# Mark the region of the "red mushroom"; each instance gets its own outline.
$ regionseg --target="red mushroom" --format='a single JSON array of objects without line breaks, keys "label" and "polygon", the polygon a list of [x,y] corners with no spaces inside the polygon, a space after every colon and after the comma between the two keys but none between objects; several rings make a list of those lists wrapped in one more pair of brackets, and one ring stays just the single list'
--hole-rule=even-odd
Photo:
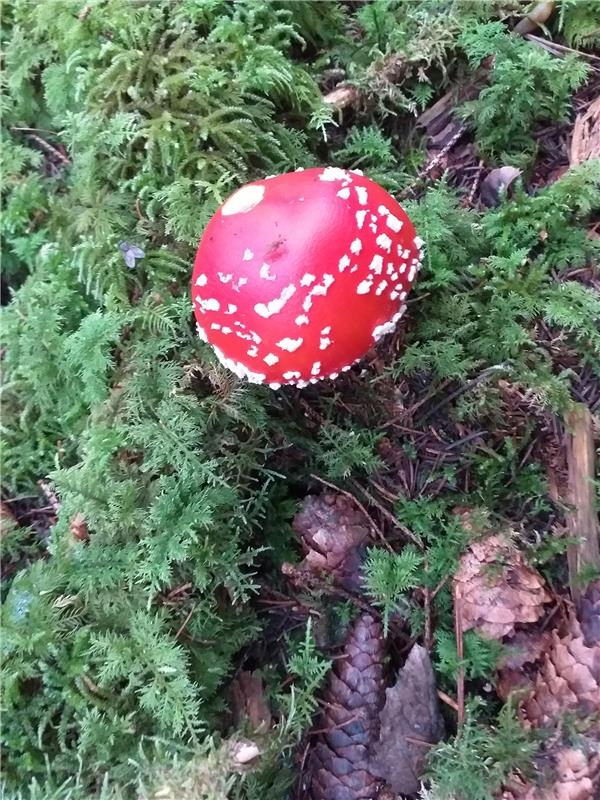
[{"label": "red mushroom", "polygon": [[239,375],[255,383],[268,383],[273,389],[287,383],[301,387],[324,378],[335,378],[363,356],[381,336],[393,330],[406,308],[404,301],[422,261],[422,243],[401,206],[384,189],[358,172],[329,167],[301,170],[253,182],[235,191],[211,218],[198,247],[192,281],[192,292],[199,335],[211,344],[222,363]]}]

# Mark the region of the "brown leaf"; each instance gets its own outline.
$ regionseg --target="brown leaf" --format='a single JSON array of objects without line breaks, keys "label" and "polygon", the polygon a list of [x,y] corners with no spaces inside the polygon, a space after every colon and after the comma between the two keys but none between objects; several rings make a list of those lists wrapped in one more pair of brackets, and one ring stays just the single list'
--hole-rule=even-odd
[{"label": "brown leaf", "polygon": [[308,759],[310,781],[308,797],[312,800],[370,800],[375,797],[380,780],[372,769],[369,749],[378,738],[379,714],[383,704],[385,645],[381,623],[370,614],[362,614],[354,622],[348,635],[343,657],[335,662],[323,699],[324,710],[317,727]]},{"label": "brown leaf", "polygon": [[231,686],[232,702],[235,722],[238,727],[247,720],[252,729],[256,731],[264,731],[269,729],[272,720],[271,712],[264,695],[264,687],[260,671],[241,671],[233,681]]},{"label": "brown leaf", "polygon": [[379,741],[375,748],[374,762],[378,771],[396,793],[414,794],[419,790],[426,759],[431,745],[437,743],[443,735],[444,727],[439,708],[435,680],[428,652],[425,648],[415,643],[404,666],[400,671],[395,685],[386,690],[386,701],[380,717],[381,727]]},{"label": "brown leaf", "polygon": [[310,496],[305,499],[302,509],[293,520],[293,529],[299,536],[306,555],[299,568],[307,568],[313,572],[323,572],[334,576],[341,586],[349,591],[361,591],[360,572],[362,560],[362,547],[369,535],[369,529],[361,513],[349,498],[342,495],[327,494],[319,496]]},{"label": "brown leaf", "polygon": [[473,542],[460,560],[459,567],[454,579],[455,590],[461,599],[463,630],[476,629],[483,635],[497,639],[514,634],[516,624],[535,622],[544,614],[544,604],[552,600],[545,587],[543,579],[539,573],[526,565],[520,552],[509,539],[496,533],[484,539]]}]

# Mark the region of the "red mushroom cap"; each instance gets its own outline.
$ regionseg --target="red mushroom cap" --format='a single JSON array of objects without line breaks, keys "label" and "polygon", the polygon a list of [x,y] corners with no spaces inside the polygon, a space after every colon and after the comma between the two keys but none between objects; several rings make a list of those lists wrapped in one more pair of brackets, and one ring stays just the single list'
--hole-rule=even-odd
[{"label": "red mushroom cap", "polygon": [[382,335],[392,331],[405,310],[404,301],[422,261],[422,244],[405,212],[389,193],[359,172],[327,167],[296,171],[247,184],[232,194],[211,218],[198,247],[192,281],[194,308],[200,336],[211,344],[220,360],[240,377],[277,388],[284,383],[301,387],[324,378],[334,378],[362,357]]}]

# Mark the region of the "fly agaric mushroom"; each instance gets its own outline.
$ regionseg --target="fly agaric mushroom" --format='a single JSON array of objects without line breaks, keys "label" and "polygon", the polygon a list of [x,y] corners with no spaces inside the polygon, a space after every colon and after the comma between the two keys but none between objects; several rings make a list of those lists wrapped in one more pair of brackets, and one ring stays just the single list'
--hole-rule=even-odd
[{"label": "fly agaric mushroom", "polygon": [[367,352],[380,337],[393,330],[406,309],[404,302],[422,261],[422,243],[401,206],[380,186],[356,171],[327,167],[301,170],[252,182],[233,192],[211,219],[198,246],[192,281],[192,292],[199,335],[211,344],[220,361],[239,376],[255,383],[266,383],[275,389],[286,383],[302,387],[347,370]]}]

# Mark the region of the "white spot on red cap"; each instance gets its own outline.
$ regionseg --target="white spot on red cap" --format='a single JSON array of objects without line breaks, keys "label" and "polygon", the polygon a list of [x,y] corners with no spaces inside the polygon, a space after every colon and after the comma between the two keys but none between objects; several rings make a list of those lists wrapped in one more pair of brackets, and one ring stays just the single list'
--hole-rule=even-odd
[{"label": "white spot on red cap", "polygon": [[283,373],[283,378],[287,380],[291,380],[301,378],[301,373],[297,371],[288,371]]},{"label": "white spot on red cap", "polygon": [[389,296],[391,300],[394,300],[398,298],[399,297],[399,293],[395,289],[391,291]]},{"label": "white spot on red cap", "polygon": [[338,377],[339,373],[335,372],[334,372],[330,374],[329,377],[330,380],[334,380]]},{"label": "white spot on red cap", "polygon": [[416,274],[417,269],[415,264],[412,264],[409,271],[408,280],[411,284],[412,283]]},{"label": "white spot on red cap", "polygon": [[267,303],[259,303],[254,306],[255,312],[264,318],[268,318],[280,312],[285,305],[296,291],[296,287],[293,285],[289,285],[283,289],[280,295]]},{"label": "white spot on red cap", "polygon": [[417,248],[417,249],[421,249],[424,245],[424,241],[418,236],[417,235],[414,239],[414,243]]},{"label": "white spot on red cap", "polygon": [[234,314],[237,310],[237,306],[234,304],[228,304],[226,311],[224,312],[227,316],[228,315]]},{"label": "white spot on red cap", "polygon": [[355,215],[358,229],[361,230],[364,223],[367,212],[366,210],[358,210]]},{"label": "white spot on red cap", "polygon": [[274,390],[277,390],[281,388],[281,384],[280,383],[272,382],[270,384],[269,382],[269,387]]},{"label": "white spot on red cap", "polygon": [[305,273],[301,279],[300,284],[303,288],[304,287],[310,286],[310,284],[316,281],[316,276],[309,273]]},{"label": "white spot on red cap", "polygon": [[196,298],[199,304],[203,311],[220,311],[220,304],[218,300],[211,298],[204,300],[200,298]]},{"label": "white spot on red cap", "polygon": [[276,280],[276,275],[272,275],[270,272],[270,265],[266,263],[263,263],[259,271],[259,275],[261,279],[267,280],[271,281]]},{"label": "white spot on red cap", "polygon": [[356,186],[355,188],[360,205],[366,205],[368,201],[368,193],[366,187]]},{"label": "white spot on red cap", "polygon": [[240,378],[245,378],[251,383],[263,383],[266,379],[266,375],[262,373],[257,373],[252,371],[243,363],[227,358],[217,346],[213,345],[213,349],[217,357],[221,363],[233,372]]},{"label": "white spot on red cap", "polygon": [[247,355],[254,358],[258,355],[258,349],[256,345],[252,345],[247,351]]},{"label": "white spot on red cap", "polygon": [[305,325],[309,324],[309,320],[308,316],[304,315],[300,315],[295,318],[295,322],[298,326]]},{"label": "white spot on red cap", "polygon": [[321,337],[320,340],[319,350],[324,350],[328,348],[332,343],[332,340],[328,337]]},{"label": "white spot on red cap", "polygon": [[364,174],[365,173],[361,170],[359,169],[353,169],[349,171],[356,175],[363,176]]},{"label": "white spot on red cap", "polygon": [[350,190],[348,187],[344,187],[346,188],[343,188],[338,191],[336,196],[340,198],[345,200],[349,199],[350,195]]},{"label": "white spot on red cap", "polygon": [[201,287],[206,285],[208,281],[208,277],[204,274],[200,274],[196,280],[195,285]]},{"label": "white spot on red cap", "polygon": [[369,270],[373,272],[378,275],[382,274],[383,268],[383,257],[377,253],[373,257],[369,266]]},{"label": "white spot on red cap", "polygon": [[378,209],[378,213],[382,215],[386,215],[390,214],[390,212],[388,208],[383,205],[379,205]]},{"label": "white spot on red cap", "polygon": [[294,352],[301,346],[303,342],[302,338],[293,339],[288,336],[277,342],[277,346],[286,351],[290,352]]},{"label": "white spot on red cap", "polygon": [[232,287],[233,291],[239,292],[241,287],[247,284],[248,283],[248,279],[244,277],[242,277],[237,280],[237,282],[233,282]]},{"label": "white spot on red cap", "polygon": [[243,187],[236,191],[225,203],[221,209],[222,216],[228,216],[240,213],[247,213],[257,206],[263,199],[265,192],[265,187],[261,185],[253,185],[252,184]]},{"label": "white spot on red cap", "polygon": [[386,222],[387,226],[394,232],[399,232],[403,225],[402,221],[390,213],[387,217]]},{"label": "white spot on red cap", "polygon": [[244,261],[248,261],[252,259],[254,255],[252,250],[246,248],[244,252],[242,260]]},{"label": "white spot on red cap", "polygon": [[382,280],[378,285],[375,293],[378,297],[379,296],[383,293],[388,284],[387,280]]},{"label": "white spot on red cap", "polygon": [[404,262],[400,265],[399,269],[399,273],[402,274],[406,271],[407,267],[407,264]]},{"label": "white spot on red cap", "polygon": [[392,241],[388,235],[383,233],[378,236],[376,240],[376,244],[387,252],[389,253],[391,248]]},{"label": "white spot on red cap", "polygon": [[273,353],[269,353],[263,359],[265,363],[269,366],[274,366],[275,364],[279,362],[279,357]]},{"label": "white spot on red cap", "polygon": [[203,341],[205,342],[209,341],[206,333],[204,329],[198,324],[197,323],[196,327],[199,338]]},{"label": "white spot on red cap", "polygon": [[346,268],[350,265],[351,262],[349,256],[345,253],[340,259],[338,263],[338,267],[340,272],[344,272]]},{"label": "white spot on red cap", "polygon": [[221,325],[218,323],[211,323],[210,327],[212,331],[213,330],[217,330],[217,331],[221,329]]},{"label": "white spot on red cap", "polygon": [[309,294],[304,300],[302,306],[303,310],[307,313],[309,312],[313,305],[312,296]]},{"label": "white spot on red cap", "polygon": [[350,246],[350,250],[353,254],[357,255],[361,252],[362,248],[362,242],[359,238],[355,238],[352,242]]},{"label": "white spot on red cap", "polygon": [[348,175],[345,170],[335,167],[327,166],[324,170],[319,176],[319,180],[323,181],[348,180]]},{"label": "white spot on red cap", "polygon": [[313,363],[311,370],[311,376],[315,376],[319,375],[321,368],[321,362],[318,362],[318,361]]},{"label": "white spot on red cap", "polygon": [[370,279],[366,279],[362,281],[357,287],[356,291],[359,295],[363,294],[367,294],[370,292],[372,285],[372,278]]},{"label": "white spot on red cap", "polygon": [[220,281],[225,284],[229,282],[233,279],[233,274],[225,274],[221,272],[217,273]]},{"label": "white spot on red cap", "polygon": [[331,331],[331,326],[326,326],[319,332],[322,334],[329,334]]},{"label": "white spot on red cap", "polygon": [[392,320],[377,326],[373,329],[372,334],[373,340],[377,341],[383,336],[394,331],[396,324],[393,317]]}]

